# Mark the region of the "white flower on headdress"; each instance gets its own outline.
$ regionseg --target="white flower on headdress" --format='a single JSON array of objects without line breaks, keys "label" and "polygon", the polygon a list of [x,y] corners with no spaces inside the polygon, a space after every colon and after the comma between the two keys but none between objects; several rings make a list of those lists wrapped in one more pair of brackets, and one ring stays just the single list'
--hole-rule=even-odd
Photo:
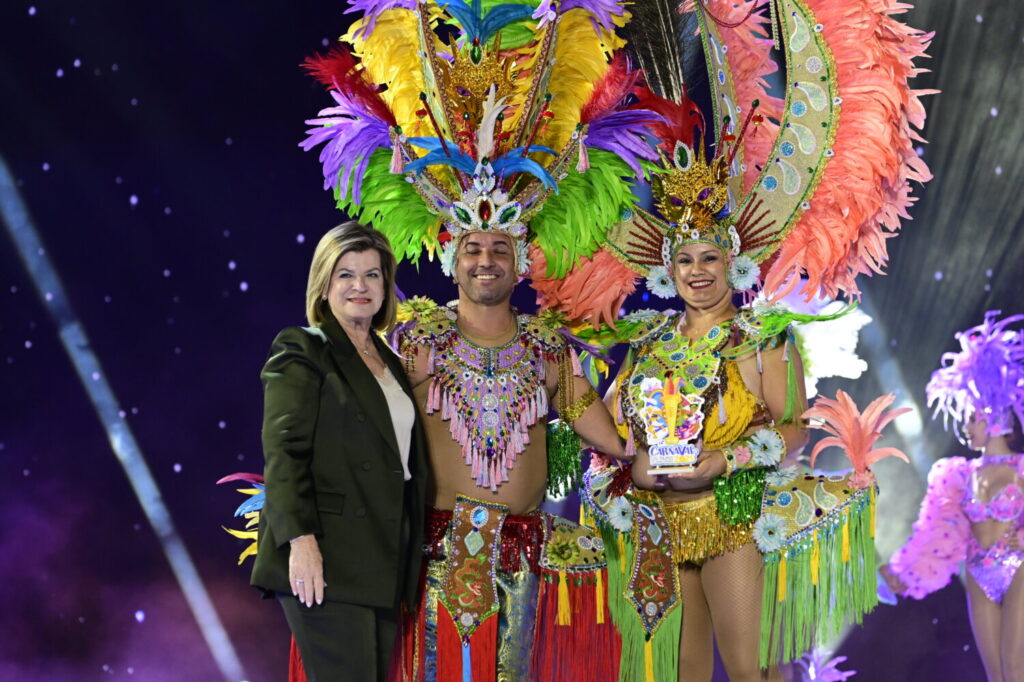
[{"label": "white flower on headdress", "polygon": [[740,255],[733,258],[729,271],[729,283],[735,290],[744,291],[751,289],[757,284],[759,274],[759,270],[758,266],[754,260],[748,256]]},{"label": "white flower on headdress", "polygon": [[769,553],[781,549],[786,538],[787,524],[786,519],[778,515],[770,513],[764,513],[755,524],[752,534],[761,553]]},{"label": "white flower on headdress", "polygon": [[454,277],[455,258],[457,249],[456,240],[453,239],[441,246],[439,254],[439,260],[443,274],[447,277]]},{"label": "white flower on headdress", "polygon": [[620,532],[627,532],[631,530],[633,522],[633,514],[631,506],[628,500],[623,496],[616,496],[610,501],[606,509],[611,526],[616,530]]},{"label": "white flower on headdress", "polygon": [[790,466],[767,472],[765,480],[766,484],[773,487],[785,486],[795,480],[799,474],[799,466]]},{"label": "white flower on headdress", "polygon": [[670,276],[667,268],[663,266],[655,266],[650,268],[646,283],[648,289],[651,293],[660,298],[666,299],[674,297],[676,294],[675,284]]},{"label": "white flower on headdress", "polygon": [[785,443],[779,434],[772,429],[762,428],[750,436],[747,440],[755,463],[760,466],[773,466],[778,464],[782,459],[785,453]]},{"label": "white flower on headdress", "polygon": [[522,237],[512,237],[516,252],[516,257],[517,273],[520,277],[524,277],[528,275],[532,264],[528,254],[528,244],[526,238]]}]

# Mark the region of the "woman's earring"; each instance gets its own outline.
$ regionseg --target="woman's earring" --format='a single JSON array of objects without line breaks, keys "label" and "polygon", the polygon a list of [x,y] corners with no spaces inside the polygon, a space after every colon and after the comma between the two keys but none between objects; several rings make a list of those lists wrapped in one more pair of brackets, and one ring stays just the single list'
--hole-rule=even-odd
[{"label": "woman's earring", "polygon": [[326,295],[322,295],[322,301],[326,301],[327,300],[327,296]]}]

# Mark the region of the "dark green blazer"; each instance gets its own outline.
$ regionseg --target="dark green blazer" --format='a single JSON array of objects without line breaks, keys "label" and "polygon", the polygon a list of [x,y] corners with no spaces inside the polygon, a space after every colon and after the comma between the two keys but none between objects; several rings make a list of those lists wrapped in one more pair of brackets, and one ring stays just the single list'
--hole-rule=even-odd
[{"label": "dark green blazer", "polygon": [[[410,448],[411,481],[405,482],[389,409],[380,386],[336,320],[325,310],[328,318],[319,328],[286,327],[275,339],[261,374],[265,401],[262,437],[265,460],[266,499],[259,526],[258,551],[250,582],[256,587],[291,594],[288,573],[289,540],[305,534],[315,534],[323,557],[327,600],[377,607],[392,607],[401,599],[415,604],[421,552],[427,463],[425,439],[418,411]],[[373,333],[376,348],[411,399],[412,393],[399,358]]]}]

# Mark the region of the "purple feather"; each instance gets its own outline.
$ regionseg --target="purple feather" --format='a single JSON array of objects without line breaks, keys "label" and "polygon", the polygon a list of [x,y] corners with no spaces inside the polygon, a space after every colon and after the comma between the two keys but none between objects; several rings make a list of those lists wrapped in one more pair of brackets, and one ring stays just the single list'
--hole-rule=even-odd
[{"label": "purple feather", "polygon": [[590,13],[593,17],[592,21],[596,31],[599,26],[609,31],[614,30],[615,26],[613,16],[624,16],[626,9],[622,3],[616,0],[566,0],[559,6],[559,13],[563,14],[572,9],[582,9]]},{"label": "purple feather", "polygon": [[605,150],[621,157],[639,177],[643,174],[639,160],[654,161],[658,158],[656,149],[646,141],[646,125],[665,121],[663,117],[649,110],[632,109],[607,114],[594,119],[589,124],[584,144],[588,147]]},{"label": "purple feather", "polygon": [[953,418],[955,428],[968,422],[976,412],[987,420],[990,433],[999,433],[1009,422],[1013,413],[1024,424],[1024,331],[1007,329],[1010,325],[1024,320],[1024,315],[1014,315],[997,322],[1000,311],[987,311],[984,323],[955,334],[962,350],[943,354],[940,368],[934,371],[926,388],[929,406],[935,403],[935,414],[942,413],[945,422]]},{"label": "purple feather", "polygon": [[414,10],[416,5],[416,0],[349,0],[349,8],[344,11],[345,14],[356,13],[362,14],[368,22],[353,35],[357,38],[365,38],[372,34],[375,28],[377,18],[385,11],[392,9],[401,9]]},{"label": "purple feather", "polygon": [[348,196],[349,182],[352,178],[352,198],[358,204],[361,200],[361,187],[365,171],[373,152],[382,147],[391,148],[392,144],[387,123],[374,115],[359,102],[336,90],[331,90],[330,94],[339,106],[322,109],[318,118],[307,120],[306,124],[320,126],[306,131],[307,138],[298,145],[307,151],[320,144],[326,142],[320,156],[325,181],[324,190],[331,190],[340,183],[340,199]]}]

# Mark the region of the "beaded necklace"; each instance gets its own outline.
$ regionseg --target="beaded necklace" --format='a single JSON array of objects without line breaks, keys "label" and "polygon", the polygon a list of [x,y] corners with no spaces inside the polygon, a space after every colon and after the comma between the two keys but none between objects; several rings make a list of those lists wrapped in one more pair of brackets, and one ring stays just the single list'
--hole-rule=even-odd
[{"label": "beaded necklace", "polygon": [[476,485],[494,490],[508,479],[508,473],[530,441],[529,429],[548,414],[548,398],[545,386],[546,363],[555,361],[567,350],[562,336],[542,325],[533,316],[521,315],[516,316],[516,333],[509,342],[499,347],[480,346],[467,339],[458,329],[456,310],[448,307],[438,307],[424,314],[400,339],[402,354],[409,357],[412,345],[429,345],[427,372],[431,376],[425,408],[427,414],[439,413],[442,420],[449,421],[451,437],[461,445],[465,463],[469,465]]}]

